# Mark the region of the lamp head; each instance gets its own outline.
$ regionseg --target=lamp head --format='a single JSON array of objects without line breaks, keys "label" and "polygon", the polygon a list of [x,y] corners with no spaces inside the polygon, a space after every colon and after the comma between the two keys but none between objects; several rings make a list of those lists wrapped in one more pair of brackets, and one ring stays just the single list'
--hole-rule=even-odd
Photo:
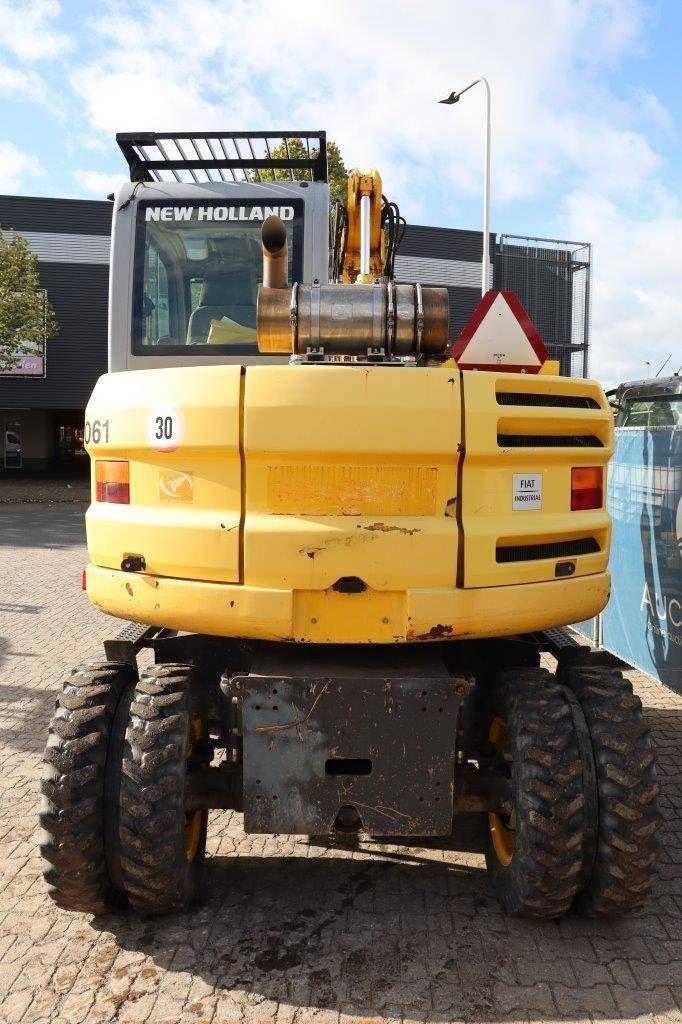
[{"label": "lamp head", "polygon": [[449,96],[437,102],[447,105],[451,105],[458,102],[460,98],[460,93],[452,91]]}]

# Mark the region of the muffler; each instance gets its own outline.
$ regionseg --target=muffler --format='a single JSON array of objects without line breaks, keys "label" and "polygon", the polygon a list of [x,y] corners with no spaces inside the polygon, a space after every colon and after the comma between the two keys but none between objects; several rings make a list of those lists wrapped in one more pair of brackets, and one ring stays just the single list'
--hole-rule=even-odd
[{"label": "muffler", "polygon": [[287,274],[288,258],[286,229],[284,223],[279,217],[271,215],[264,221],[261,232],[263,261],[263,288],[276,289],[285,289],[287,285]]},{"label": "muffler", "polygon": [[449,309],[447,289],[381,280],[366,284],[294,284],[291,289],[286,287],[286,229],[279,218],[271,215],[262,227],[263,253],[263,286],[259,289],[257,311],[257,334],[259,350],[264,353],[301,355],[314,354],[319,358],[345,356],[385,359],[432,357],[442,356],[448,346]]}]

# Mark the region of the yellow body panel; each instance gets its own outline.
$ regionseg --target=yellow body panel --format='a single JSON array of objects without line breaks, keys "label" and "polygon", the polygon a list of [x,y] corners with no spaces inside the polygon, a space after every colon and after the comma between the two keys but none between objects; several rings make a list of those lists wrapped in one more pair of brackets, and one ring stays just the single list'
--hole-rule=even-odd
[{"label": "yellow body panel", "polygon": [[[609,563],[610,519],[603,504],[598,510],[571,512],[571,467],[603,466],[605,500],[607,463],[613,452],[613,419],[601,389],[595,382],[545,376],[540,378],[517,374],[467,373],[462,374],[466,446],[462,478],[462,511],[464,563],[463,584],[467,587],[506,585],[519,582],[536,582],[554,578],[556,558],[503,564],[496,562],[497,546],[541,544],[595,537],[601,550],[577,559],[576,575],[603,572]],[[520,512],[513,509],[513,481],[516,474],[542,474],[542,508]],[[500,405],[497,395],[508,394],[550,397],[564,395],[593,401],[598,408],[571,408],[536,405]],[[501,438],[560,440],[592,438],[597,447],[536,445],[506,446]]]},{"label": "yellow body panel", "polygon": [[[149,370],[105,375],[98,382],[86,410],[86,446],[93,459],[93,498],[94,494],[94,459],[129,459],[131,505],[92,503],[86,515],[88,546],[91,562],[118,569],[123,558],[131,554],[143,554],[149,571],[155,575],[227,581],[240,580],[241,456],[240,450],[242,369],[235,366]],[[167,420],[169,415],[177,427],[177,444],[162,438],[165,448],[155,447],[156,419]]]},{"label": "yellow body panel", "polygon": [[455,493],[461,413],[459,388],[449,383],[453,375],[436,368],[413,373],[403,368],[381,367],[381,374],[365,367],[289,366],[249,368],[246,375],[244,413],[244,452],[246,471],[246,503],[244,527],[244,584],[325,591],[342,576],[359,576],[372,590],[404,590],[411,586],[443,586],[453,582],[457,561],[458,533],[456,520],[447,515],[449,501]]},{"label": "yellow body panel", "polygon": [[[591,382],[515,374],[462,373],[451,366],[416,368],[380,366],[290,365],[193,367],[112,374],[100,379],[87,409],[86,442],[93,460],[130,461],[130,505],[93,501],[87,516],[89,554],[87,593],[101,610],[135,621],[216,635],[329,643],[397,642],[499,636],[557,626],[594,615],[607,603],[609,521],[605,511],[570,512],[571,466],[605,466],[613,445],[611,414],[600,388]],[[498,563],[498,546],[558,543],[591,537],[600,550],[575,557],[572,578],[555,579],[559,555]],[[542,474],[542,508],[519,511],[512,504],[513,477],[518,474]],[[500,437],[596,437],[596,446],[504,447]],[[576,397],[594,408],[549,407],[525,402],[525,392],[537,403],[543,395]],[[363,593],[339,593],[333,585],[350,576],[363,581]],[[123,572],[120,563],[131,554],[144,557],[144,572]],[[503,391],[522,395],[516,404],[500,404]],[[170,433],[156,442],[156,421]]]}]

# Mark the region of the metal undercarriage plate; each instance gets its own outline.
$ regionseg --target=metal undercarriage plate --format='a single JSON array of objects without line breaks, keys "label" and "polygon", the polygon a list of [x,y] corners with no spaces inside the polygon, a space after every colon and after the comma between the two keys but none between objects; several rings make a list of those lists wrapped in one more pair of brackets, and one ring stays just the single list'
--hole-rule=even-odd
[{"label": "metal undercarriage plate", "polygon": [[430,674],[398,675],[366,666],[346,667],[347,675],[252,675],[233,678],[232,691],[242,708],[244,762],[244,825],[246,832],[321,835],[331,832],[341,807],[354,807],[361,819],[363,830],[373,835],[445,835],[451,833],[457,716],[466,680],[450,677],[436,660]]}]

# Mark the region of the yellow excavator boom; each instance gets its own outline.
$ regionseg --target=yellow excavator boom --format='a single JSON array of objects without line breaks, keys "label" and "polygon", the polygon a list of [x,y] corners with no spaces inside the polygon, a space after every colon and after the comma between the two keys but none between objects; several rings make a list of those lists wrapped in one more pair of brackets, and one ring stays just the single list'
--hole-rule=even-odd
[{"label": "yellow excavator boom", "polygon": [[[381,228],[382,198],[382,181],[379,173],[375,168],[366,174],[354,168],[349,174],[347,207],[348,217],[345,252],[341,278],[342,283],[369,283],[383,275],[382,233]],[[361,218],[362,202],[369,203],[369,268],[364,273],[361,264],[362,237]]]}]

